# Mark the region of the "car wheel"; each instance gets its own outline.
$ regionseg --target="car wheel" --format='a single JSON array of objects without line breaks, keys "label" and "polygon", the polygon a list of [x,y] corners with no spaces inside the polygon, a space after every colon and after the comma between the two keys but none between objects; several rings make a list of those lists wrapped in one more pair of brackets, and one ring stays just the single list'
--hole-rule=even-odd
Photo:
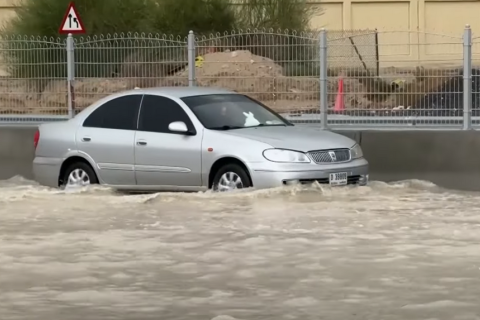
[{"label": "car wheel", "polygon": [[213,182],[213,190],[216,191],[223,192],[234,191],[232,190],[247,188],[252,186],[250,179],[246,171],[240,166],[236,164],[229,164],[220,168],[214,177]]},{"label": "car wheel", "polygon": [[76,162],[68,167],[63,178],[63,185],[68,187],[73,186],[85,186],[93,184],[98,184],[98,180],[94,171],[88,164],[81,162]]}]

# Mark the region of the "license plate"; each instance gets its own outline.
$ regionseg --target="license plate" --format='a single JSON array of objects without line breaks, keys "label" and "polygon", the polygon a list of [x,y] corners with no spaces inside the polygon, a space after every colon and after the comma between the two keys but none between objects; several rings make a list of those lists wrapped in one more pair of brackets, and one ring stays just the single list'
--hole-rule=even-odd
[{"label": "license plate", "polygon": [[329,184],[332,186],[338,186],[347,185],[348,181],[348,174],[345,172],[342,172],[338,173],[331,173],[329,176]]}]

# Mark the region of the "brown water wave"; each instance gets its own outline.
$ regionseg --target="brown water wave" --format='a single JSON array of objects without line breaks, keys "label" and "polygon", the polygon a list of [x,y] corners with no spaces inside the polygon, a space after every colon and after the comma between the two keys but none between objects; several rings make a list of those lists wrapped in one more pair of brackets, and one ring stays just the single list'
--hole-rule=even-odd
[{"label": "brown water wave", "polygon": [[330,188],[318,185],[261,190],[247,190],[233,194],[203,193],[164,193],[140,195],[123,195],[102,187],[68,190],[49,189],[19,177],[0,182],[0,319],[98,320],[197,319],[231,320],[326,319],[476,319],[480,289],[480,193],[468,193],[442,189],[429,182],[413,180],[391,183],[373,182],[367,187]]}]

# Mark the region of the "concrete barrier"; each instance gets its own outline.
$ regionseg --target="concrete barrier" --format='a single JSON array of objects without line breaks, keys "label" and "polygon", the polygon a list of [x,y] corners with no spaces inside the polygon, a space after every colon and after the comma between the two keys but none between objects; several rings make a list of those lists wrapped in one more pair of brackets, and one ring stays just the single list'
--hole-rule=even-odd
[{"label": "concrete barrier", "polygon": [[371,167],[371,178],[375,180],[392,181],[411,179],[427,180],[445,188],[480,191],[480,132],[474,131],[362,131],[360,138],[360,142]]},{"label": "concrete barrier", "polygon": [[33,140],[37,127],[0,127],[0,181],[18,175],[28,179],[33,179],[32,167],[32,163],[34,156],[34,151]]},{"label": "concrete barrier", "polygon": [[[426,180],[447,188],[467,190],[480,190],[480,132],[474,131],[357,131],[348,132],[343,131],[339,132],[352,138],[360,143],[370,164],[371,180],[394,181],[410,179]],[[34,156],[33,139],[36,128],[0,127],[0,180],[20,175],[28,179],[33,179],[31,164]]]}]

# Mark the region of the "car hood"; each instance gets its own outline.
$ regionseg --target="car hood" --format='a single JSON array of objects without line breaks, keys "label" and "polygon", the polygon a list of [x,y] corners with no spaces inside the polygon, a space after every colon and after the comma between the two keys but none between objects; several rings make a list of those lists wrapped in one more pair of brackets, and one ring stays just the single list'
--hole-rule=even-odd
[{"label": "car hood", "polygon": [[313,150],[347,148],[354,146],[355,141],[345,136],[325,130],[314,128],[291,126],[284,127],[278,126],[273,126],[269,127],[261,127],[247,128],[224,131],[225,134],[235,136],[246,138],[266,143],[275,148],[281,148],[301,151],[305,152]]}]

